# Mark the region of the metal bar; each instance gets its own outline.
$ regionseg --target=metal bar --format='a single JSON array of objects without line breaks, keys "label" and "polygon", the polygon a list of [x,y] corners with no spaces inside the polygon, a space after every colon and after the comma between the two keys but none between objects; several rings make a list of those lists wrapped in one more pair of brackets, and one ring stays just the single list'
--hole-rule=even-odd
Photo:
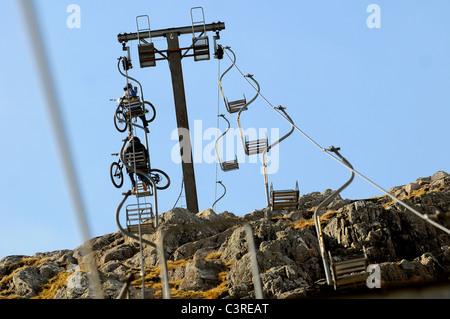
[{"label": "metal bar", "polygon": [[[220,31],[225,29],[225,23],[219,21],[218,23],[214,22],[210,24],[205,25],[195,26],[194,27],[190,26],[175,28],[170,28],[151,31],[151,38],[163,37],[167,37],[168,34],[175,34],[179,35],[184,34],[192,34],[192,32],[203,32],[204,30],[209,31]],[[137,32],[135,33],[124,33],[117,36],[119,43],[142,39],[140,40],[149,38],[148,32]]]},{"label": "metal bar", "polygon": [[261,279],[260,277],[258,264],[256,251],[256,247],[255,243],[252,229],[249,224],[245,224],[244,227],[246,233],[247,239],[248,250],[250,254],[250,259],[254,285],[255,291],[255,299],[264,299],[264,294],[263,292]]},{"label": "metal bar", "polygon": [[93,248],[89,241],[91,238],[84,201],[81,194],[81,190],[73,159],[72,152],[60,109],[60,100],[56,93],[55,80],[53,76],[49,61],[49,56],[44,45],[42,29],[40,24],[36,15],[36,4],[30,0],[22,0],[19,3],[23,16],[30,45],[35,64],[37,69],[42,91],[46,99],[45,102],[54,132],[59,150],[64,172],[72,198],[79,231],[87,251],[85,252],[86,258],[85,262],[89,273],[90,283],[93,289],[94,297],[100,299],[104,299],[99,273],[92,254]]},{"label": "metal bar", "polygon": [[118,295],[117,299],[125,299],[125,298],[127,294],[132,281],[135,279],[134,274],[131,274],[126,280],[122,289],[120,292],[119,297]]},{"label": "metal bar", "polygon": [[[272,205],[272,210],[273,208],[275,203],[274,202],[277,195],[282,193],[289,192],[290,195],[294,191],[287,191],[285,190],[273,192],[273,200],[271,204],[270,200],[268,184],[267,166],[266,155],[267,153],[270,149],[279,144],[293,133],[294,129],[294,123],[290,116],[285,112],[285,108],[279,106],[278,109],[285,114],[286,117],[289,121],[291,125],[291,130],[282,137],[275,142],[270,145],[269,144],[263,153],[263,158],[265,187],[267,203],[268,206]],[[297,196],[297,201],[298,199],[298,192],[297,192],[292,196]],[[280,207],[279,204],[278,207]]]},{"label": "metal bar", "polygon": [[166,230],[161,228],[160,233],[160,240],[156,243],[156,247],[157,253],[159,257],[160,270],[160,274],[162,286],[162,295],[163,299],[171,299],[170,294],[170,289],[168,273],[167,261],[165,256],[164,249],[164,241],[166,234]]},{"label": "metal bar", "polygon": [[[330,271],[330,267],[326,255],[326,250],[323,237],[322,230],[320,222],[320,215],[318,214],[321,208],[328,204],[349,185],[350,185],[354,178],[354,174],[352,170],[350,177],[346,183],[342,185],[339,189],[334,192],[323,201],[319,204],[314,213],[314,218],[316,231],[319,242],[319,247],[320,249],[328,285],[332,285],[332,281]],[[347,167],[353,169],[352,165],[338,152],[339,148],[334,148],[332,145],[329,150],[335,152],[336,154],[342,161]]]},{"label": "metal bar", "polygon": [[215,210],[215,206],[217,202],[221,200],[225,195],[226,193],[226,189],[225,185],[223,185],[222,181],[218,181],[215,183],[221,184],[224,190],[224,191],[223,195],[216,200],[212,205],[212,209]]},{"label": "metal bar", "polygon": [[[183,179],[185,184],[185,190],[187,209],[194,214],[199,213],[195,176],[192,153],[192,150],[188,118],[184,85],[181,60],[181,53],[179,50],[178,34],[174,32],[167,35],[168,50],[170,50],[168,56],[169,62],[169,66],[171,73],[176,115],[180,146],[180,153],[182,160]],[[185,135],[187,131],[188,136]]]}]

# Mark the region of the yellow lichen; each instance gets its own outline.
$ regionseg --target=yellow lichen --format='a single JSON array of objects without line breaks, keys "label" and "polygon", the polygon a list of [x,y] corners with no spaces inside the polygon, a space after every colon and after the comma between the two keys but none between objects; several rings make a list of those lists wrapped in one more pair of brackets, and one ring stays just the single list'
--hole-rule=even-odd
[{"label": "yellow lichen", "polygon": [[54,277],[46,284],[44,284],[41,288],[41,290],[38,296],[31,298],[34,299],[54,299],[55,296],[58,290],[62,287],[66,285],[68,277],[72,274],[69,272],[64,271],[59,273]]},{"label": "yellow lichen", "polygon": [[[312,219],[304,220],[299,220],[289,224],[296,229],[302,229],[314,226],[315,224],[314,218],[310,218]],[[320,217],[320,223],[322,224],[328,221],[338,213],[335,211],[328,211]]]}]

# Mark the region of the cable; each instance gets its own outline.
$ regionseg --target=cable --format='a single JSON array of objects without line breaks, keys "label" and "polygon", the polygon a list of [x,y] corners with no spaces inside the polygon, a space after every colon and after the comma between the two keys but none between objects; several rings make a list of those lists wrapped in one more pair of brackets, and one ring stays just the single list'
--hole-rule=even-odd
[{"label": "cable", "polygon": [[[367,182],[381,191],[393,200],[416,215],[432,225],[442,230],[448,234],[450,234],[450,229],[449,229],[442,225],[429,219],[427,215],[422,214],[396,197],[391,194],[380,186],[353,168],[348,167],[345,163],[336,157],[332,154],[326,149],[322,147],[304,132],[296,125],[290,122],[289,119],[270,103],[253,85],[242,72],[236,64],[234,65],[238,71],[263,100],[284,119],[294,126],[294,128],[298,131],[312,143],[327,155],[360,177]],[[232,62],[232,60],[228,53],[225,51],[228,57]]]},{"label": "cable", "polygon": [[[218,79],[217,98],[217,109],[216,128],[216,139],[218,138],[219,134],[219,124],[220,104],[220,59],[218,59]],[[212,209],[215,210],[215,203],[217,203],[217,192],[218,172],[218,166],[219,164],[216,160],[215,171],[215,198],[214,196],[215,201],[213,205],[212,204]]]}]

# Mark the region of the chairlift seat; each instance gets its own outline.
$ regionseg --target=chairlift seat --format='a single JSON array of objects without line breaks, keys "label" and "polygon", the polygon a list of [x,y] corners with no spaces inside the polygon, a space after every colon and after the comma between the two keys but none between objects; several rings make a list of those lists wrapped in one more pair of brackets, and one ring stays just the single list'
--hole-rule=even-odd
[{"label": "chairlift seat", "polygon": [[209,40],[208,36],[202,36],[198,37],[194,37],[193,40],[193,50],[194,60],[197,61],[209,60],[210,58]]},{"label": "chairlift seat", "polygon": [[145,151],[140,151],[136,152],[129,152],[124,154],[125,160],[127,162],[128,166],[132,166],[130,171],[134,171],[134,167],[136,162],[136,168],[139,170],[147,170],[148,168],[148,163],[146,160],[146,156],[144,152]]},{"label": "chairlift seat", "polygon": [[239,169],[239,164],[237,160],[237,159],[234,160],[222,162],[220,164],[222,170],[225,171],[229,171]]},{"label": "chairlift seat", "polygon": [[[226,101],[226,106],[227,110],[230,114],[238,112],[245,106],[247,102],[245,96],[245,94],[243,99],[241,99],[229,102],[227,98]],[[246,108],[245,108],[244,111],[248,109]]]},{"label": "chairlift seat", "polygon": [[369,275],[367,272],[368,261],[367,256],[364,252],[364,257],[357,258],[341,261],[335,261],[329,251],[329,257],[330,261],[334,285],[335,290],[350,287],[354,287],[366,284],[366,281]]},{"label": "chairlift seat", "polygon": [[[148,15],[142,15],[136,17],[136,22],[138,38],[138,52],[140,64],[140,68],[152,67],[156,66],[155,51],[154,45],[152,41],[150,27],[150,20]],[[147,27],[141,28],[140,29],[139,22],[140,17],[146,19]],[[144,35],[148,31],[148,37],[150,42],[147,42],[143,37],[141,40],[141,31]]]},{"label": "chairlift seat", "polygon": [[126,209],[127,227],[128,231],[135,233],[139,232],[139,226],[141,229],[141,233],[145,234],[152,233],[155,228],[153,224],[153,215],[152,206],[150,203],[140,204],[141,205],[134,204],[128,205]]},{"label": "chairlift seat", "polygon": [[267,137],[266,139],[262,139],[250,141],[249,142],[246,138],[245,143],[245,153],[248,155],[253,155],[261,153],[263,153],[265,149],[267,149],[268,146],[268,142]]},{"label": "chairlift seat", "polygon": [[133,97],[129,99],[125,97],[122,101],[122,104],[124,108],[125,113],[127,117],[130,116],[131,118],[135,118],[141,116],[145,114],[145,110],[142,106],[142,104],[139,97]]}]

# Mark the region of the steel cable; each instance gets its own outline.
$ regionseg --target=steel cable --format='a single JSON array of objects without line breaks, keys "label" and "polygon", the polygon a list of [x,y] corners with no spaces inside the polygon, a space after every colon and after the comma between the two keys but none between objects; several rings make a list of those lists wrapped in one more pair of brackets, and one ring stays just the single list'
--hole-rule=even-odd
[{"label": "steel cable", "polygon": [[[235,63],[234,66],[243,77],[248,83],[267,104],[274,110],[284,119],[294,126],[294,128],[298,131],[312,143],[327,155],[360,177],[367,182],[381,191],[397,203],[432,225],[440,229],[450,235],[450,230],[444,226],[428,218],[428,216],[421,213],[415,209],[391,194],[380,186],[353,168],[349,167],[342,161],[329,152],[329,151],[321,146],[303,131],[296,125],[290,122],[288,118],[269,102],[247,78],[244,74],[239,68]],[[230,55],[225,51],[228,58],[232,61]]]}]

